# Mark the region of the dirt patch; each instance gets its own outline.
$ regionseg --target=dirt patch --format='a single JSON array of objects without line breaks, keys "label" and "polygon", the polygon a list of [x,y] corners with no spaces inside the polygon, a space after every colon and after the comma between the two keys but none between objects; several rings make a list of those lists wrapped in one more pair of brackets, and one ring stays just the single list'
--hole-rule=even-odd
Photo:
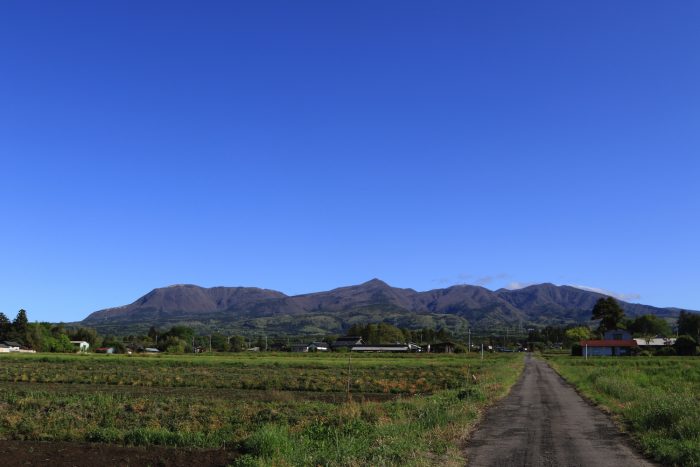
[{"label": "dirt patch", "polygon": [[100,465],[121,466],[161,466],[190,467],[194,465],[199,466],[225,466],[231,464],[237,456],[235,452],[223,450],[193,450],[158,447],[132,447],[104,444],[59,442],[23,441],[8,441],[0,440],[0,458],[4,467],[27,466],[54,466],[58,467],[71,466],[79,467]]}]

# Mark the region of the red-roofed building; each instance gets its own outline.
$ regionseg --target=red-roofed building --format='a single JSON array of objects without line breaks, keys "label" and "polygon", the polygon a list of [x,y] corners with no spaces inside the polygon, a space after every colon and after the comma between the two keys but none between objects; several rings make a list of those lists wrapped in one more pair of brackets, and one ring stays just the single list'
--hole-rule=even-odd
[{"label": "red-roofed building", "polygon": [[637,347],[637,342],[633,339],[628,331],[624,330],[611,330],[604,333],[604,339],[598,340],[580,340],[583,356],[616,356],[631,355],[632,349]]}]

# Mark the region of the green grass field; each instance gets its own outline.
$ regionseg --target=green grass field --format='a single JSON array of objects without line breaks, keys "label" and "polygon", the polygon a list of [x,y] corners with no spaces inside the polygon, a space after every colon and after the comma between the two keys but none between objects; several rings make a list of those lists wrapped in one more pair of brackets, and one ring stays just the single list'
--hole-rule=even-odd
[{"label": "green grass field", "polygon": [[700,359],[691,357],[663,357],[591,358],[587,361],[580,357],[550,356],[548,360],[557,371],[590,399],[608,409],[632,435],[646,453],[665,465],[700,466]]},{"label": "green grass field", "polygon": [[506,394],[522,369],[522,355],[488,355],[483,362],[475,355],[235,354],[222,356],[4,355],[0,358],[0,438],[104,442],[131,445],[159,445],[195,448],[224,448],[240,453],[240,465],[426,465],[463,463],[461,447],[470,427],[474,424],[484,407]]}]

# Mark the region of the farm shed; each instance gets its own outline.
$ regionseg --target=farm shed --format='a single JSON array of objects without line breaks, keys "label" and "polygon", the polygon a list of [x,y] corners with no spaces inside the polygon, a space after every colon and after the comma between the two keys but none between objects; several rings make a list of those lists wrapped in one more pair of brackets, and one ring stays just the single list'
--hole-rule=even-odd
[{"label": "farm shed", "polygon": [[637,342],[633,339],[628,331],[615,329],[604,333],[604,338],[599,340],[581,340],[580,343],[584,356],[617,356],[630,355],[633,348],[637,347]]},{"label": "farm shed", "polygon": [[19,352],[21,347],[22,346],[18,343],[11,341],[4,341],[2,344],[7,348],[7,352]]},{"label": "farm shed", "polygon": [[309,352],[309,345],[305,344],[293,344],[289,347],[291,352],[302,353]]},{"label": "farm shed", "polygon": [[325,342],[313,342],[308,345],[308,350],[313,352],[314,351],[328,351],[329,349],[329,344]]},{"label": "farm shed", "polygon": [[639,347],[652,349],[656,349],[669,346],[674,346],[676,339],[674,338],[657,337],[653,338],[636,338],[634,339]]},{"label": "farm shed", "polygon": [[439,353],[454,353],[455,351],[456,344],[452,342],[440,342],[442,343],[437,343],[429,345],[428,352]]},{"label": "farm shed", "polygon": [[351,347],[351,351],[356,352],[408,352],[409,348],[408,344],[382,344],[378,345],[360,345]]},{"label": "farm shed", "polygon": [[70,341],[77,350],[77,352],[87,352],[90,346],[89,342],[83,341]]},{"label": "farm shed", "polygon": [[5,344],[4,343],[0,343],[0,353],[8,353],[10,352],[10,348]]},{"label": "farm shed", "polygon": [[346,337],[341,337],[336,340],[331,346],[333,350],[339,350],[344,348],[349,350],[353,347],[363,345],[362,337],[358,336],[344,336]]}]

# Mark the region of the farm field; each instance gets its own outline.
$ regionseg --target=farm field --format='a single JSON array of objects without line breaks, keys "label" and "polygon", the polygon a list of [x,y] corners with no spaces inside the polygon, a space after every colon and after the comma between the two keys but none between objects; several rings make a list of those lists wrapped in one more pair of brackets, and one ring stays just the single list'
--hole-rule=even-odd
[{"label": "farm field", "polygon": [[3,355],[0,359],[0,439],[33,442],[39,441],[106,444],[112,446],[132,446],[136,450],[152,446],[227,452],[237,465],[388,465],[462,464],[461,444],[484,407],[506,394],[523,367],[522,355],[512,354],[487,355],[483,362],[476,355],[236,354],[216,356],[39,355]]},{"label": "farm field", "polygon": [[548,360],[552,367],[590,399],[609,410],[632,436],[644,452],[665,465],[690,466],[700,466],[700,359],[689,357],[666,357],[590,358],[586,361],[582,357],[548,356]]}]

